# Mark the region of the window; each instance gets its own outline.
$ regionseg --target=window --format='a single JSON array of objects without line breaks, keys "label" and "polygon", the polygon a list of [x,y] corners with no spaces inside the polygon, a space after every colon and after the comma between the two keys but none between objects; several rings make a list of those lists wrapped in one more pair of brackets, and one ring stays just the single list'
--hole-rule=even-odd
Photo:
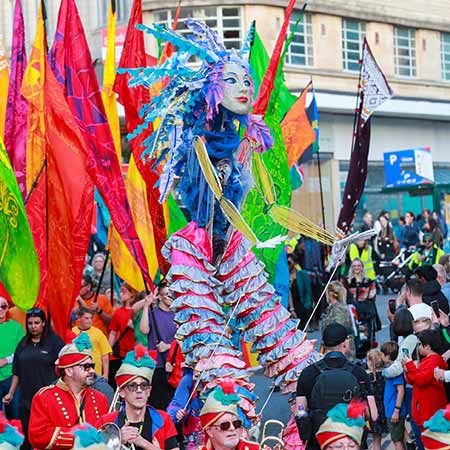
[{"label": "window", "polygon": [[450,81],[450,33],[441,33],[441,54],[442,76],[442,80]]},{"label": "window", "polygon": [[[97,0],[98,27],[103,27],[107,26],[108,20],[109,8],[112,0]],[[119,23],[123,22],[127,22],[129,16],[130,8],[130,4],[129,0],[115,0],[116,6],[116,22]]]},{"label": "window", "polygon": [[354,72],[359,72],[360,68],[359,60],[361,59],[363,42],[366,34],[366,24],[363,22],[344,19],[342,25],[342,38],[343,60],[343,70]]},{"label": "window", "polygon": [[[241,19],[241,12],[239,7],[223,7],[182,7],[177,27],[177,31],[183,34],[188,32],[185,22],[186,18],[194,18],[203,21],[208,26],[216,31],[223,40],[227,49],[235,48],[239,50],[242,44]],[[171,27],[176,13],[176,9],[169,9],[171,10],[157,11],[154,12],[154,22]]]},{"label": "window", "polygon": [[[290,45],[286,54],[286,63],[288,64],[307,67],[313,66],[313,56],[312,33],[311,15],[304,15],[303,19],[298,25]],[[291,17],[290,24],[290,32],[292,32],[300,13],[294,12]]]},{"label": "window", "polygon": [[415,29],[400,27],[395,27],[394,32],[394,46],[395,68],[395,72],[397,76],[406,77],[416,77],[416,50]]}]

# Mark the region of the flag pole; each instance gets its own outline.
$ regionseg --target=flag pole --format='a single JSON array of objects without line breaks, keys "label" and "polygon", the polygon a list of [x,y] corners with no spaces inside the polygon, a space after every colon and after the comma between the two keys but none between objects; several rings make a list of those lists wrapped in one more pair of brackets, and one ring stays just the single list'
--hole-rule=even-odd
[{"label": "flag pole", "polygon": [[24,201],[24,205],[26,206],[28,202],[31,195],[36,188],[44,171],[45,168],[46,170],[47,162],[47,158],[44,158],[43,162],[40,169],[33,182],[28,192]]},{"label": "flag pole", "polygon": [[106,256],[104,264],[96,290],[95,296],[94,299],[94,303],[96,303],[99,295],[101,286],[106,270],[106,268],[110,254],[110,252],[111,251],[107,250]]}]

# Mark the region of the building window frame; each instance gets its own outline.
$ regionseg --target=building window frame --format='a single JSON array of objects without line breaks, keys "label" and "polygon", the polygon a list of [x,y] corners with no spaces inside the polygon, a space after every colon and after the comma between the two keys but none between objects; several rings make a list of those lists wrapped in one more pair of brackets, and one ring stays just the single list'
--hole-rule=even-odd
[{"label": "building window frame", "polygon": [[[186,7],[181,9],[181,14],[178,23],[178,30],[182,35],[184,30],[179,26],[188,18],[194,17],[196,18],[200,17],[200,20],[204,20],[209,27],[211,22],[215,22],[215,26],[210,27],[216,31],[223,41],[227,49],[235,48],[238,49],[241,47],[244,37],[243,28],[243,21],[242,6],[226,5],[224,6]],[[176,9],[153,10],[154,22],[171,28],[175,15]],[[226,12],[231,12],[236,9],[237,15],[230,15]],[[203,10],[203,13],[190,14],[193,11],[197,11]],[[161,19],[158,15],[164,15],[166,19]],[[231,24],[237,20],[238,26]],[[237,32],[236,38],[230,35]],[[215,8],[215,15],[210,14]],[[226,36],[229,32],[230,36]]]},{"label": "building window frame", "polygon": [[[97,0],[97,27],[102,28],[107,27],[108,23],[108,19],[109,11],[111,0]],[[128,20],[130,12],[130,4],[129,0],[116,0],[116,23],[126,23]]]},{"label": "building window frame", "polygon": [[[292,67],[313,67],[314,63],[313,50],[312,17],[310,14],[304,14],[302,20],[299,24],[291,43],[287,50],[285,64]],[[294,11],[291,17],[289,27],[289,33],[292,32],[299,15],[301,11]]]},{"label": "building window frame", "polygon": [[441,47],[440,51],[441,55],[441,75],[443,81],[450,82],[450,33],[445,33],[441,32]]},{"label": "building window frame", "polygon": [[359,20],[343,18],[342,21],[342,60],[343,70],[347,72],[356,73],[360,71],[360,61],[362,53],[364,39],[367,34],[367,29],[366,22],[360,21]]},{"label": "building window frame", "polygon": [[417,62],[416,39],[416,30],[413,28],[396,26],[394,29],[394,53],[395,75],[402,78],[417,78]]}]

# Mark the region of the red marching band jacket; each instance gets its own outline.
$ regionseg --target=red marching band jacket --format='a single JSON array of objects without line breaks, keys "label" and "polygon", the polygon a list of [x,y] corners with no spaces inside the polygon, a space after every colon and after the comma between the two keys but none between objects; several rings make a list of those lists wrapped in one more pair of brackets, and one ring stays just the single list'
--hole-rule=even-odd
[{"label": "red marching band jacket", "polygon": [[[41,388],[34,397],[32,402],[28,434],[31,445],[37,449],[63,449],[74,448],[74,439],[73,428],[87,422],[94,426],[101,416],[105,415],[108,411],[108,402],[106,396],[91,388],[86,389],[80,405],[74,395],[63,381],[59,380],[57,384]],[[80,415],[80,407],[84,402],[84,407]]]}]

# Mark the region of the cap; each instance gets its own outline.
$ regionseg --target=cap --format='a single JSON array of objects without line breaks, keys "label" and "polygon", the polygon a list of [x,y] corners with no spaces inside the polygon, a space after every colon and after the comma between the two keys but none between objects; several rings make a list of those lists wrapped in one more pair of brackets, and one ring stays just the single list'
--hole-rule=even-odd
[{"label": "cap", "polygon": [[62,369],[75,366],[83,363],[92,357],[92,345],[89,337],[87,333],[82,332],[70,343],[66,345],[60,350],[56,364],[57,369]]},{"label": "cap", "polygon": [[344,342],[348,337],[348,333],[347,328],[337,322],[333,322],[326,327],[323,332],[323,343],[325,347],[334,347]]},{"label": "cap", "polygon": [[117,386],[121,388],[138,377],[146,378],[151,383],[153,375],[156,366],[153,351],[148,351],[142,344],[138,344],[135,349],[127,353],[122,364],[117,372],[116,377]]}]

